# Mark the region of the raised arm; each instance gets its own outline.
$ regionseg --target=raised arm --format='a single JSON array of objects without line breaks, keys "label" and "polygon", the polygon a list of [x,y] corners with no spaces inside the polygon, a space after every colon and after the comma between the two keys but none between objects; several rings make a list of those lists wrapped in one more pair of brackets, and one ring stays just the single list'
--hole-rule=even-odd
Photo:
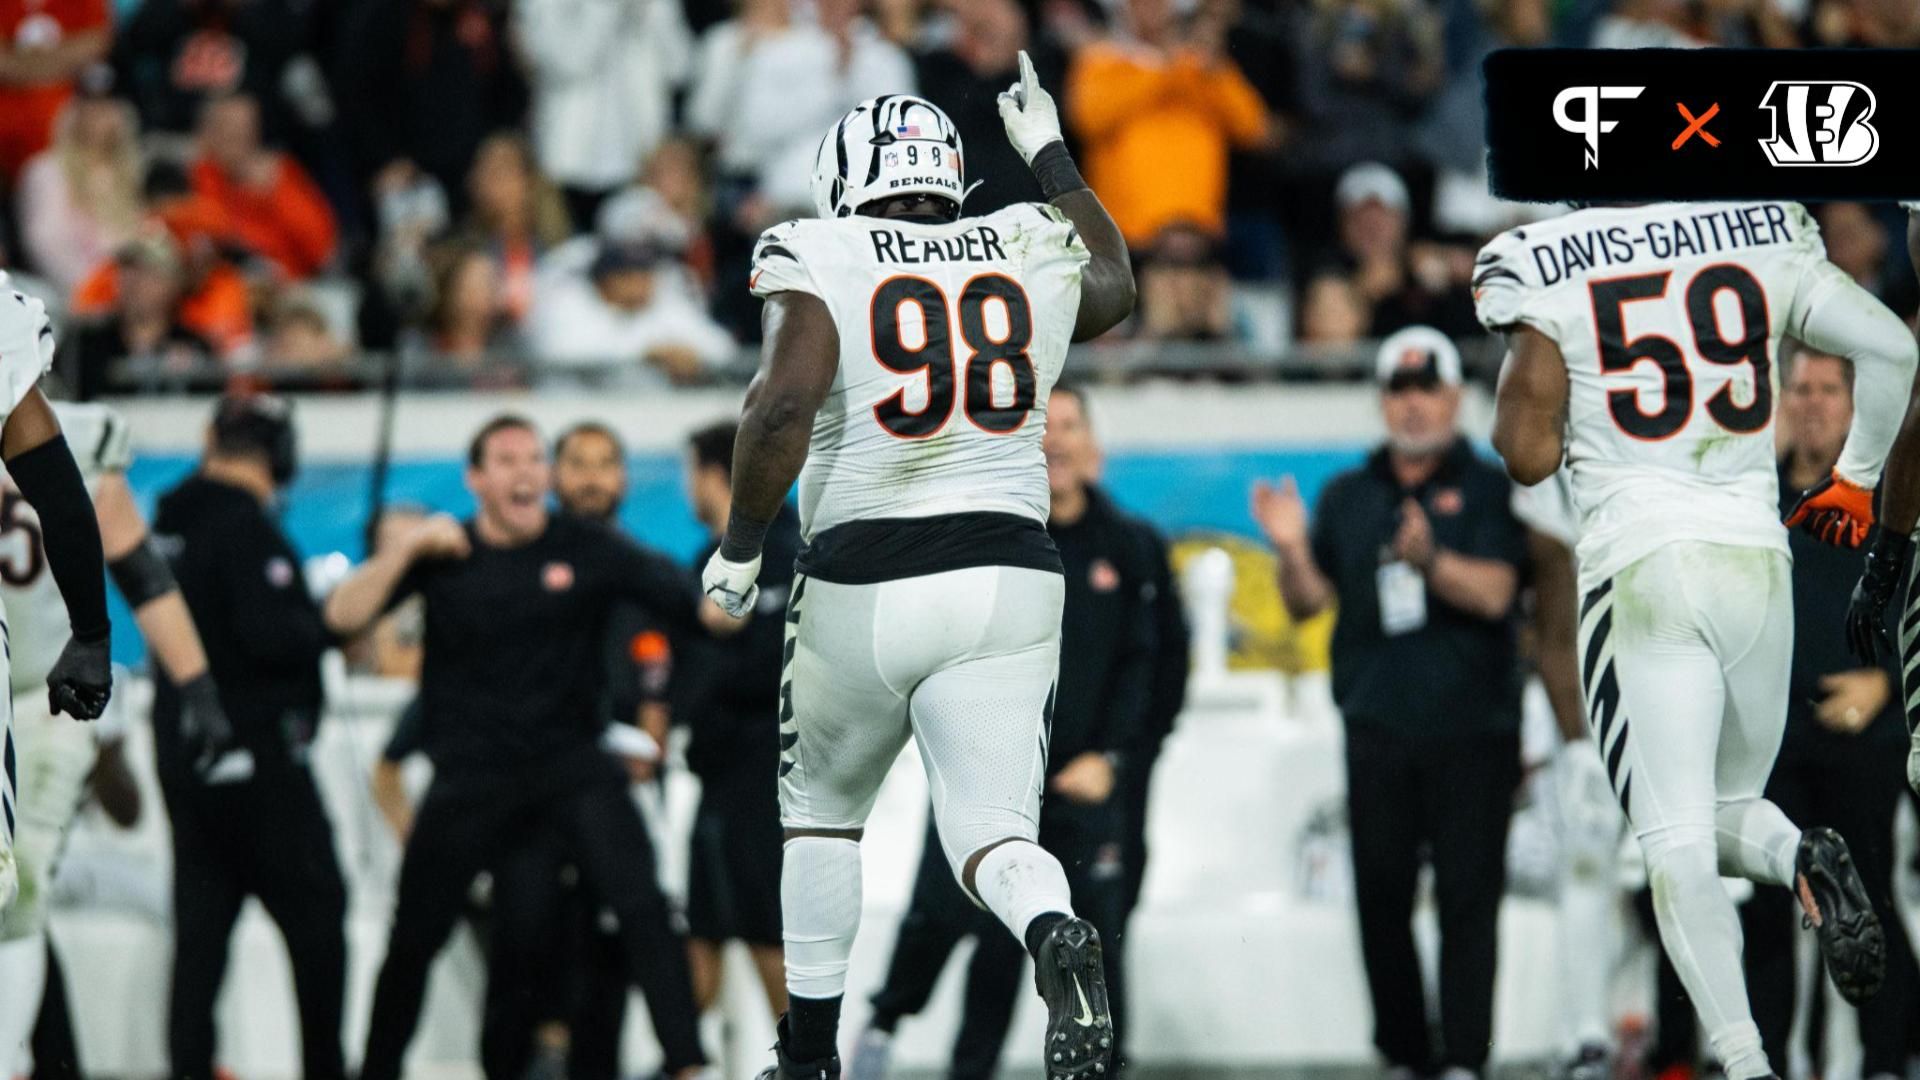
[{"label": "raised arm", "polygon": [[[1795,302],[1799,325],[1790,327],[1790,333],[1814,349],[1847,359],[1853,365],[1855,415],[1835,471],[1834,484],[1869,493],[1880,481],[1883,469],[1888,473],[1887,497],[1881,514],[1895,531],[1910,534],[1920,507],[1920,492],[1913,488],[1920,475],[1920,439],[1912,399],[1915,372],[1920,363],[1920,351],[1908,326],[1837,266],[1821,262]],[[1870,507],[1852,536],[1829,535],[1823,538],[1857,548],[1865,539],[1866,527],[1874,523]]]},{"label": "raised arm", "polygon": [[1083,179],[1063,141],[1057,108],[1050,94],[1040,86],[1030,58],[1023,50],[1020,54],[1021,82],[1000,95],[997,103],[1011,142],[1031,167],[1047,200],[1071,221],[1092,256],[1082,275],[1080,304],[1073,336],[1075,342],[1096,338],[1125,319],[1134,309],[1136,290],[1127,246],[1116,224]]},{"label": "raised arm", "polygon": [[1513,480],[1528,487],[1549,478],[1558,468],[1563,458],[1568,405],[1568,382],[1565,363],[1557,345],[1543,333],[1529,325],[1517,324],[1508,333],[1509,351],[1501,370],[1497,387],[1493,442]]},{"label": "raised arm", "polygon": [[824,302],[809,293],[786,291],[768,297],[763,313],[764,344],[762,365],[748,389],[734,450],[731,513],[721,545],[702,574],[702,591],[736,620],[752,610],[765,535],[805,461],[815,416],[830,391],[837,371],[840,346],[837,329]]},{"label": "raised arm", "polygon": [[1283,604],[1291,618],[1297,622],[1312,618],[1332,605],[1336,598],[1334,586],[1319,566],[1313,553],[1306,506],[1292,477],[1287,476],[1276,486],[1257,480],[1251,495],[1251,514],[1275,552],[1277,579]]},{"label": "raised arm", "polygon": [[417,562],[433,558],[464,558],[471,548],[463,526],[449,515],[437,514],[421,523],[389,549],[377,553],[358,568],[329,595],[322,611],[328,629],[342,637],[357,635],[367,628],[399,598],[396,594],[404,578]]}]

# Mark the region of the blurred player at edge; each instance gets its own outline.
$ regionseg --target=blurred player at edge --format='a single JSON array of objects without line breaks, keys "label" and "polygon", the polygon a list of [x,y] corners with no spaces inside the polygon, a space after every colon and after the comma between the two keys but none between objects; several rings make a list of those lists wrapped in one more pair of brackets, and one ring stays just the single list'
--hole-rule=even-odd
[{"label": "blurred player at edge", "polygon": [[[1868,552],[1862,578],[1854,591],[1847,618],[1847,633],[1856,655],[1869,665],[1877,664],[1876,650],[1894,648],[1885,638],[1883,614],[1907,573],[1913,547],[1912,535],[1920,512],[1920,413],[1912,404],[1887,465],[1878,532]],[[1920,665],[1914,661],[1920,652],[1920,577],[1908,581],[1907,595],[1900,623],[1901,694],[1910,735],[1907,775],[1909,785],[1920,793]],[[1870,500],[1861,514],[1858,499],[1852,507],[1830,508],[1822,515],[1853,535],[1874,524]],[[1909,215],[1908,247],[1920,274],[1920,201],[1902,202]],[[1826,494],[1817,489],[1808,493],[1808,502]]]},{"label": "blurred player at edge", "polygon": [[959,136],[946,114],[920,98],[886,94],[855,107],[821,140],[812,185],[819,219],[784,223],[765,232],[756,248],[750,288],[766,299],[764,364],[749,389],[736,447],[728,530],[702,577],[704,592],[735,618],[753,610],[764,535],[797,476],[804,541],[788,607],[781,718],[782,898],[789,1006],[768,1080],[838,1077],[837,1026],[861,903],[861,836],[883,778],[911,735],[925,761],[941,843],[961,886],[1027,944],[1048,1010],[1045,1063],[1049,1079],[1105,1074],[1114,1045],[1096,928],[1074,915],[1062,866],[1035,842],[1064,596],[1061,560],[1045,528],[1050,493],[1042,447],[1047,397],[1063,367],[1068,343],[1100,335],[1130,314],[1135,292],[1124,240],[1064,149],[1055,105],[1022,52],[1021,81],[998,99],[1010,141],[1027,161],[1049,203],[1016,205],[982,218],[959,217],[966,189]]},{"label": "blurred player at edge", "polygon": [[[54,337],[42,302],[11,290],[0,296],[0,414],[0,453],[15,488],[39,516],[46,562],[66,611],[71,634],[46,676],[49,712],[86,720],[99,718],[111,691],[110,624],[107,616],[103,548],[91,498],[51,405],[36,386],[49,367],[55,351]],[[13,836],[18,813],[10,700],[0,727],[0,913],[10,906],[19,885],[13,858]],[[0,667],[10,667],[10,647],[0,653]],[[0,618],[0,638],[11,638]],[[15,1048],[0,1045],[0,1054],[11,1055]]]},{"label": "blurred player at edge", "polygon": [[1793,628],[1790,554],[1778,516],[1774,445],[1775,355],[1786,334],[1854,362],[1861,404],[1829,490],[1870,523],[1869,501],[1912,388],[1917,349],[1899,319],[1830,262],[1811,216],[1796,203],[1631,206],[1586,209],[1496,236],[1477,258],[1472,288],[1482,324],[1507,334],[1508,350],[1497,391],[1494,442],[1516,482],[1538,485],[1566,463],[1577,509],[1582,683],[1595,746],[1645,856],[1660,935],[1730,1080],[1773,1076],[1747,1002],[1737,913],[1718,878],[1723,873],[1797,890],[1836,988],[1856,1005],[1878,990],[1886,965],[1884,936],[1843,840],[1829,828],[1799,829],[1761,795],[1785,729]]},{"label": "blurred player at edge", "polygon": [[[0,489],[0,518],[7,532],[21,531],[29,541],[23,553],[11,552],[0,566],[0,593],[10,618],[15,750],[20,768],[14,851],[20,886],[14,905],[0,915],[0,1000],[0,1075],[23,1075],[30,1071],[18,1052],[36,1022],[46,977],[48,894],[67,830],[82,804],[99,752],[93,731],[54,715],[37,693],[58,659],[68,635],[66,608],[48,572],[41,516],[24,506],[10,477]],[[157,551],[123,473],[133,459],[125,420],[104,405],[55,403],[53,411],[65,436],[84,450],[76,462],[90,492],[110,574],[120,589],[160,667],[191,705],[193,723],[204,733],[202,758],[211,763],[228,744],[231,733],[209,672],[203,647],[167,562]]]}]

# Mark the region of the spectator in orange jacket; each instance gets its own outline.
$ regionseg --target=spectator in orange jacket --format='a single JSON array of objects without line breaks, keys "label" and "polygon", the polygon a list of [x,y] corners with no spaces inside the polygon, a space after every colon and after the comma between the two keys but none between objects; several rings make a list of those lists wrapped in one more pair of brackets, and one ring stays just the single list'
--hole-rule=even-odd
[{"label": "spectator in orange jacket", "polygon": [[1188,20],[1176,15],[1173,0],[1129,0],[1125,15],[1132,36],[1094,43],[1081,51],[1070,69],[1067,96],[1069,119],[1084,148],[1087,179],[1109,209],[1131,247],[1147,247],[1166,226],[1186,221],[1218,236],[1225,228],[1228,150],[1263,146],[1271,140],[1271,120],[1261,97],[1224,52],[1225,24],[1207,10]]},{"label": "spectator in orange jacket", "polygon": [[336,239],[334,216],[322,193],[300,165],[286,155],[265,149],[261,143],[259,103],[247,95],[238,94],[210,101],[202,112],[199,134],[201,156],[191,169],[193,191],[222,209],[232,225],[230,239],[262,256],[291,281],[309,278],[332,260]]},{"label": "spectator in orange jacket", "polygon": [[[251,347],[253,335],[252,294],[246,278],[220,254],[218,240],[231,231],[223,213],[203,198],[187,193],[170,191],[150,194],[149,211],[152,221],[149,234],[169,239],[180,260],[183,279],[178,322],[208,342],[221,359],[244,355]],[[120,303],[121,287],[118,260],[109,260],[77,284],[70,299],[69,314],[78,320],[107,315]]]}]

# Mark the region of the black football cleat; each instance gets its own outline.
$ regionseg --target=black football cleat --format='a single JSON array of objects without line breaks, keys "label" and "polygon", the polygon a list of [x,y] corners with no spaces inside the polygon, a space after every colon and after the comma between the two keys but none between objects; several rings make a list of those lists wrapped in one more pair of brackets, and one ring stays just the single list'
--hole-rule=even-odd
[{"label": "black football cleat", "polygon": [[1069,918],[1053,928],[1039,946],[1035,975],[1037,987],[1049,1011],[1043,1062],[1048,1080],[1081,1080],[1111,1076],[1114,1051],[1113,1022],[1109,1010],[1100,938],[1094,927],[1083,919]]},{"label": "black football cleat", "polygon": [[805,1062],[796,1061],[787,1054],[788,1028],[786,1017],[782,1016],[777,1025],[778,1036],[774,1049],[777,1063],[758,1074],[757,1080],[841,1080],[841,1062],[837,1055],[815,1061]]},{"label": "black football cleat", "polygon": [[1805,915],[1805,923],[1816,929],[1824,963],[1835,987],[1849,1003],[1858,1006],[1878,992],[1884,980],[1886,964],[1885,934],[1845,842],[1834,829],[1808,828],[1802,835],[1796,858],[1797,890]]}]

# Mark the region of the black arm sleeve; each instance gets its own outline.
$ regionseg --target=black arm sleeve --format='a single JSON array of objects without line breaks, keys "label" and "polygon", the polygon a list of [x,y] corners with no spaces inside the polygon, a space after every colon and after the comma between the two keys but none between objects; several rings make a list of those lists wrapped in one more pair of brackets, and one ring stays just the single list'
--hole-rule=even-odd
[{"label": "black arm sleeve", "polygon": [[63,434],[7,461],[7,469],[19,490],[40,518],[47,561],[67,610],[73,637],[90,643],[109,637],[103,547],[92,501]]},{"label": "black arm sleeve", "polygon": [[167,561],[156,549],[151,536],[147,536],[126,555],[108,564],[108,568],[129,607],[136,612],[148,603],[178,590],[178,584]]}]

